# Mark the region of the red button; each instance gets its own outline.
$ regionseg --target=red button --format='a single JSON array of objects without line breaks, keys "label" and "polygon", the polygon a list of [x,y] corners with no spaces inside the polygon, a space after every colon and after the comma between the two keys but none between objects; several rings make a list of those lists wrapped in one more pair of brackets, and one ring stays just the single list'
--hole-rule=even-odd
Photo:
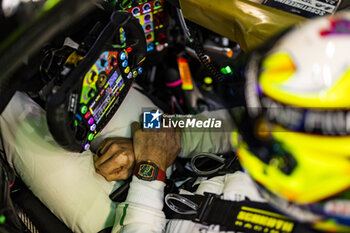
[{"label": "red button", "polygon": [[129,53],[132,51],[132,47],[128,47],[126,51]]},{"label": "red button", "polygon": [[86,119],[90,118],[91,114],[92,113],[88,112],[85,114],[85,119]]}]

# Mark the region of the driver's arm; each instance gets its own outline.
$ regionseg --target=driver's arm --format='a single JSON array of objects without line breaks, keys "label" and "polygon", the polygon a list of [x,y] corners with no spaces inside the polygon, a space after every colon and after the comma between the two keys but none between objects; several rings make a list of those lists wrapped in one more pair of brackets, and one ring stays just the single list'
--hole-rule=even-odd
[{"label": "driver's arm", "polygon": [[[133,176],[132,180],[126,201],[117,205],[115,224],[112,232],[162,232],[165,230],[166,222],[165,216],[162,210],[164,201],[164,190],[165,184],[160,181],[143,181]],[[218,131],[207,129],[199,130],[183,129],[181,135],[181,151],[178,156],[187,157],[191,157],[196,154],[202,152],[214,152],[212,153],[226,152],[231,150],[230,138],[233,128],[227,109],[213,112],[206,112],[198,116],[203,119],[210,117],[223,120],[223,129]],[[167,140],[163,141],[158,138],[153,138],[150,132],[144,133],[139,129],[139,135],[135,135],[147,139],[148,145],[145,145],[146,141],[135,139],[134,133],[134,148],[136,160],[141,160],[137,157],[144,156],[153,155],[166,150],[170,151],[179,149],[168,143],[174,140]],[[163,155],[163,158],[169,156],[171,163],[174,155]],[[169,148],[158,148],[161,146],[169,146]],[[146,147],[154,151],[145,151]],[[159,136],[159,131],[152,135]],[[157,159],[154,155],[150,160]]]},{"label": "driver's arm", "polygon": [[193,117],[204,120],[210,119],[208,118],[219,120],[222,122],[222,126],[218,129],[212,128],[206,128],[198,129],[186,128],[182,129],[182,133],[181,144],[182,146],[180,154],[179,152],[179,157],[190,158],[197,154],[202,152],[219,153],[223,153],[228,152],[232,150],[230,139],[234,128],[231,116],[229,114],[228,110],[222,109],[223,110],[210,111],[206,111]]},{"label": "driver's arm", "polygon": [[164,191],[165,183],[160,181],[143,181],[134,176],[133,176],[126,201],[117,205],[115,223],[112,232],[138,232],[142,233],[147,232],[163,232],[165,229],[166,221],[165,216],[162,210],[163,209]]},{"label": "driver's arm", "polygon": [[[126,201],[118,205],[116,213],[116,218],[113,230],[112,232],[161,232],[165,229],[166,221],[165,216],[162,210],[163,209],[164,191],[165,183],[159,180],[149,181],[141,180],[137,177],[133,176],[132,180]],[[144,161],[150,161],[156,165],[159,169],[164,171],[173,163],[181,148],[181,135],[180,131],[171,128],[158,131],[149,131],[141,130],[136,122],[132,124],[133,137],[133,143],[136,163]]]}]

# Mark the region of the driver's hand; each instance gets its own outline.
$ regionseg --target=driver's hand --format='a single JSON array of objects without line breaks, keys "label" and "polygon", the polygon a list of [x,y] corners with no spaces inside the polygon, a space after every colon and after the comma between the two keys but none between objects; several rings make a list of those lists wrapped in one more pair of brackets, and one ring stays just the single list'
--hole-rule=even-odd
[{"label": "driver's hand", "polygon": [[121,180],[125,180],[131,176],[135,162],[135,158],[131,139],[115,137],[116,138],[109,138],[104,140],[101,144],[97,150],[96,155],[94,155],[94,163],[96,172],[103,176],[107,181]]},{"label": "driver's hand", "polygon": [[134,153],[135,153],[136,163],[149,160],[157,165],[161,170],[165,171],[174,161],[176,157],[179,153],[181,149],[181,133],[179,129],[170,128],[158,130],[159,129],[151,130],[144,130],[140,129],[139,123],[133,122],[131,126],[132,130],[133,137]]}]

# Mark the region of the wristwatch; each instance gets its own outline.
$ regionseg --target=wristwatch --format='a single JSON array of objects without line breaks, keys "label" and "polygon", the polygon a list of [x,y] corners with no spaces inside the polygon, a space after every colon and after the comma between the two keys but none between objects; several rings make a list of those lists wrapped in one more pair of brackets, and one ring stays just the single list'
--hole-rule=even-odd
[{"label": "wristwatch", "polygon": [[135,176],[142,180],[149,181],[158,180],[164,182],[166,178],[166,175],[165,171],[161,170],[157,165],[152,162],[148,160],[149,161],[142,161],[136,164],[134,172]]}]

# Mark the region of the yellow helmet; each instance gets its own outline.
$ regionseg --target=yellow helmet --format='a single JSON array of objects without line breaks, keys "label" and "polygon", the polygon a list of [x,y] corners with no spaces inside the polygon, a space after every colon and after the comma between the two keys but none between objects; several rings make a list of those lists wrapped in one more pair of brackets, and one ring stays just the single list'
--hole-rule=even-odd
[{"label": "yellow helmet", "polygon": [[252,53],[246,67],[245,97],[247,106],[241,112],[237,111],[234,114],[238,131],[233,133],[232,140],[242,165],[256,182],[262,194],[271,204],[285,213],[301,221],[310,223],[316,229],[331,232],[350,232],[350,13],[343,13],[332,16],[315,19],[291,29],[276,40],[273,45]]}]

